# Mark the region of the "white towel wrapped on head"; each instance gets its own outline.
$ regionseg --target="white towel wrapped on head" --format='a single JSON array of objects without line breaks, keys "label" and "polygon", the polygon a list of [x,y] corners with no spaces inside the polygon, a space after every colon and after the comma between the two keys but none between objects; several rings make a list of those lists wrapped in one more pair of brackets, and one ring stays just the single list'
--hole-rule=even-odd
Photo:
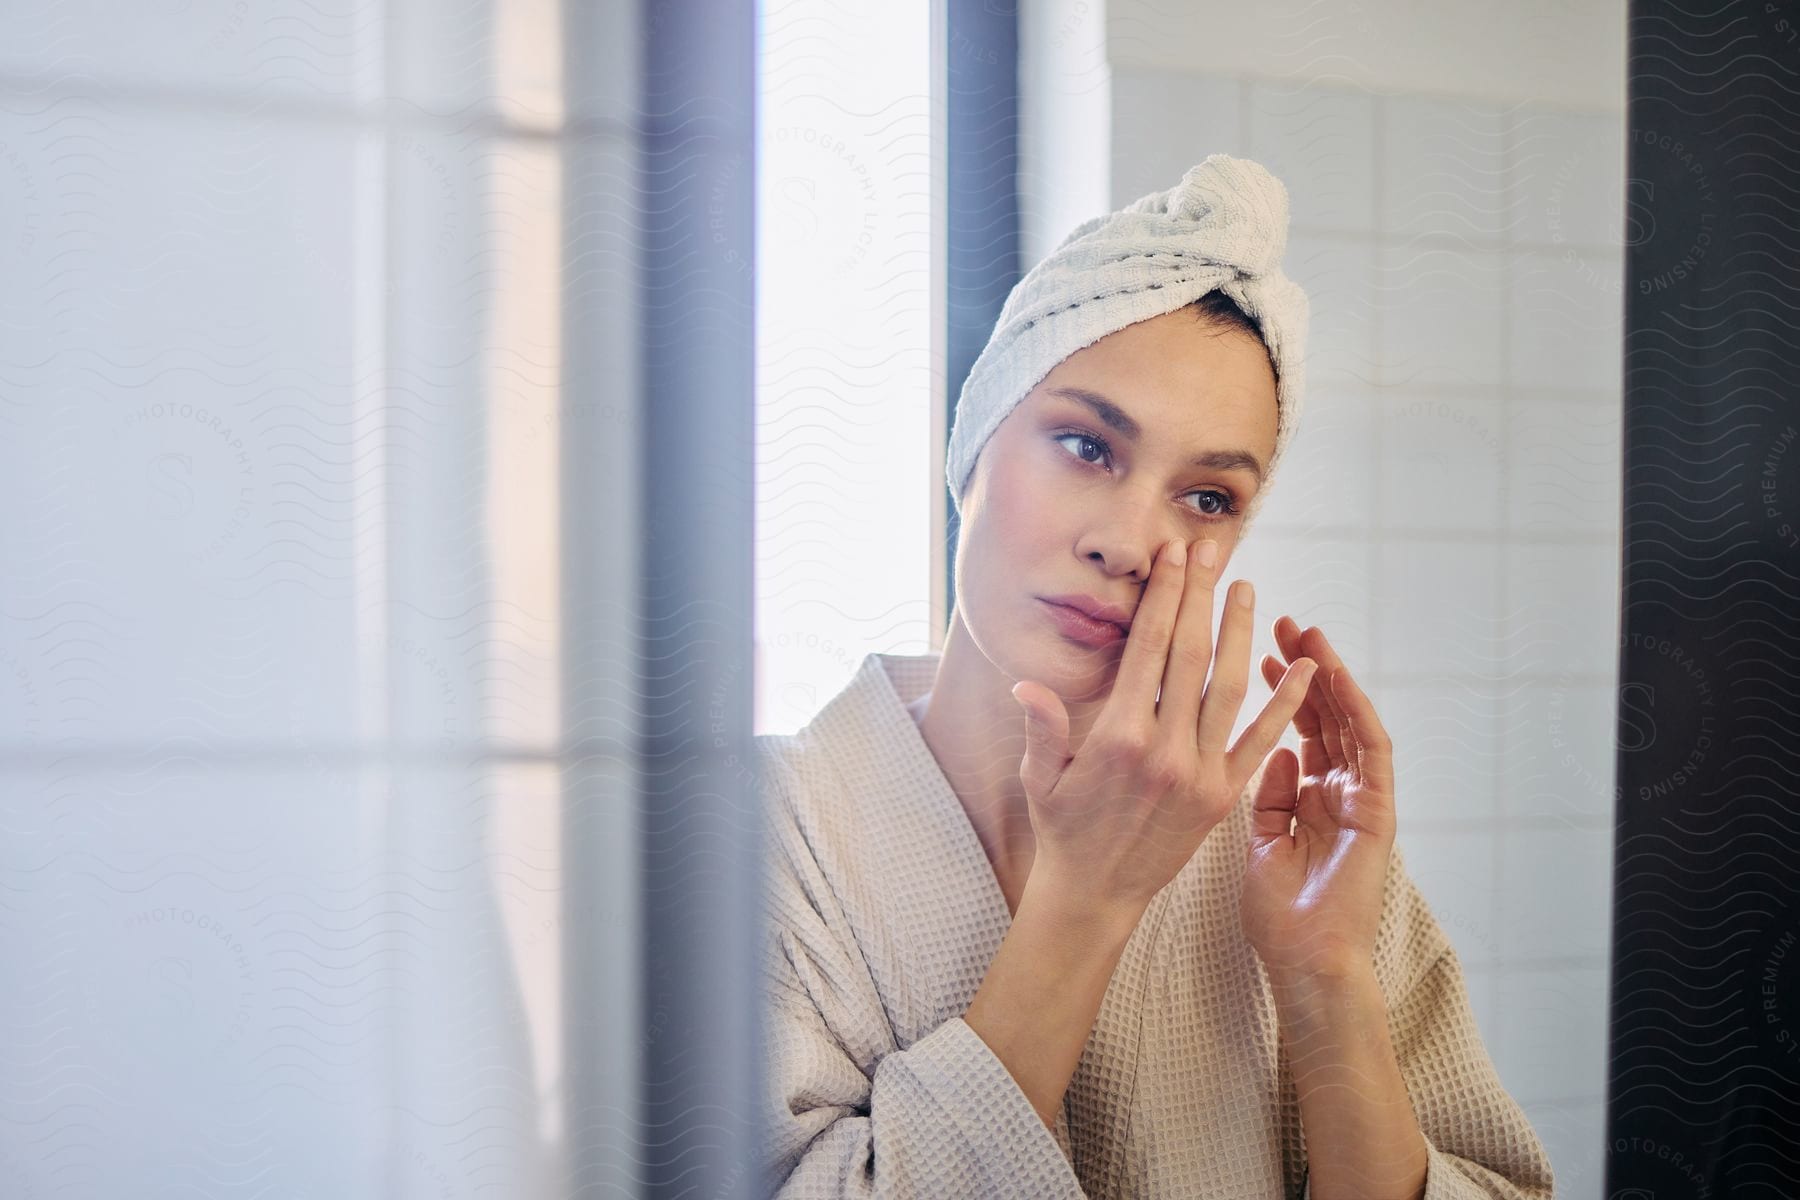
[{"label": "white towel wrapped on head", "polygon": [[1277,374],[1278,432],[1263,485],[1246,507],[1242,528],[1245,532],[1274,482],[1277,464],[1296,429],[1304,392],[1304,355],[1309,316],[1307,295],[1281,271],[1289,219],[1287,190],[1266,168],[1250,160],[1215,153],[1189,169],[1174,187],[1143,196],[1117,212],[1085,221],[1011,290],[993,332],[965,382],[958,403],[946,457],[946,479],[957,508],[980,449],[1014,407],[1063,359],[1120,328],[1182,308],[1214,290],[1222,291],[1259,325]]}]

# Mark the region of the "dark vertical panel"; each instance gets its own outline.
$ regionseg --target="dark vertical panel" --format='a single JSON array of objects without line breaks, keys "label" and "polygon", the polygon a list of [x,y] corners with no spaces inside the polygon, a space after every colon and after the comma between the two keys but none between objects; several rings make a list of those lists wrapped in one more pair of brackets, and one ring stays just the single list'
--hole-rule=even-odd
[{"label": "dark vertical panel", "polygon": [[[1018,12],[1016,0],[948,0],[947,44],[938,50],[947,55],[947,316],[946,363],[949,428],[962,385],[988,338],[1006,298],[1020,276],[1018,185]],[[953,505],[949,510],[946,612],[954,603],[957,518]]]},{"label": "dark vertical panel", "polygon": [[1625,337],[1624,493],[1613,981],[1606,1193],[1609,1197],[1789,1197],[1800,1195],[1800,641],[1800,225],[1800,9],[1756,0],[1709,7],[1640,0],[1631,6]]},{"label": "dark vertical panel", "polygon": [[643,457],[639,672],[643,879],[643,1196],[714,1198],[754,1194],[752,1105],[757,1074],[756,881],[760,850],[753,798],[751,623],[753,524],[754,263],[757,6],[749,0],[643,0],[644,51],[640,109],[642,254],[640,281]]}]

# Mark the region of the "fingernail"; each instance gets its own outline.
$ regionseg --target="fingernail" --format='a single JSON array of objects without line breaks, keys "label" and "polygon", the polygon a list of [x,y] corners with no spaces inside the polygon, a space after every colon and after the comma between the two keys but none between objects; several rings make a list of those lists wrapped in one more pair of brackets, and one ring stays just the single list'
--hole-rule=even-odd
[{"label": "fingernail", "polygon": [[1239,603],[1246,608],[1254,608],[1253,586],[1248,580],[1239,582],[1237,597]]},{"label": "fingernail", "polygon": [[1216,563],[1218,552],[1218,545],[1216,541],[1209,540],[1201,543],[1198,549],[1198,560],[1201,565],[1210,568]]},{"label": "fingernail", "polygon": [[1176,566],[1184,566],[1187,558],[1187,546],[1185,540],[1177,539],[1168,544],[1166,552],[1171,563]]}]

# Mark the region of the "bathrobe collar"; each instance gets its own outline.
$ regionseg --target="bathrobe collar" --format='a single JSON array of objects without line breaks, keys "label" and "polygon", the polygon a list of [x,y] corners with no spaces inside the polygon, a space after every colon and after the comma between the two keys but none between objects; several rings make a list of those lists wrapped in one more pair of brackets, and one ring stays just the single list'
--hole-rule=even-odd
[{"label": "bathrobe collar", "polygon": [[[940,656],[868,653],[851,681],[823,708],[808,727],[844,785],[841,801],[852,809],[862,867],[886,875],[893,887],[882,889],[891,907],[887,914],[851,914],[863,932],[906,943],[883,947],[873,961],[910,964],[914,969],[877,982],[904,1045],[966,1010],[1013,921],[1004,896],[972,824],[906,706],[932,687]],[[957,914],[959,927],[951,936],[915,936],[942,925],[946,913]]]}]

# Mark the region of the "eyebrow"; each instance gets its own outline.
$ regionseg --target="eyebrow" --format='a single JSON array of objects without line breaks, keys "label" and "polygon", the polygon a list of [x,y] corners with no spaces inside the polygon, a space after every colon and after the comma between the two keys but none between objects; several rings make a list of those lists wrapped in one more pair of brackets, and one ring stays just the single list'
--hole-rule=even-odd
[{"label": "eyebrow", "polygon": [[[1049,393],[1089,406],[1102,422],[1127,439],[1136,442],[1143,434],[1139,423],[1115,403],[1102,395],[1080,387],[1059,387],[1050,389]],[[1194,465],[1217,470],[1248,470],[1254,475],[1260,488],[1265,478],[1263,466],[1255,456],[1241,449],[1206,450],[1191,461]]]}]

